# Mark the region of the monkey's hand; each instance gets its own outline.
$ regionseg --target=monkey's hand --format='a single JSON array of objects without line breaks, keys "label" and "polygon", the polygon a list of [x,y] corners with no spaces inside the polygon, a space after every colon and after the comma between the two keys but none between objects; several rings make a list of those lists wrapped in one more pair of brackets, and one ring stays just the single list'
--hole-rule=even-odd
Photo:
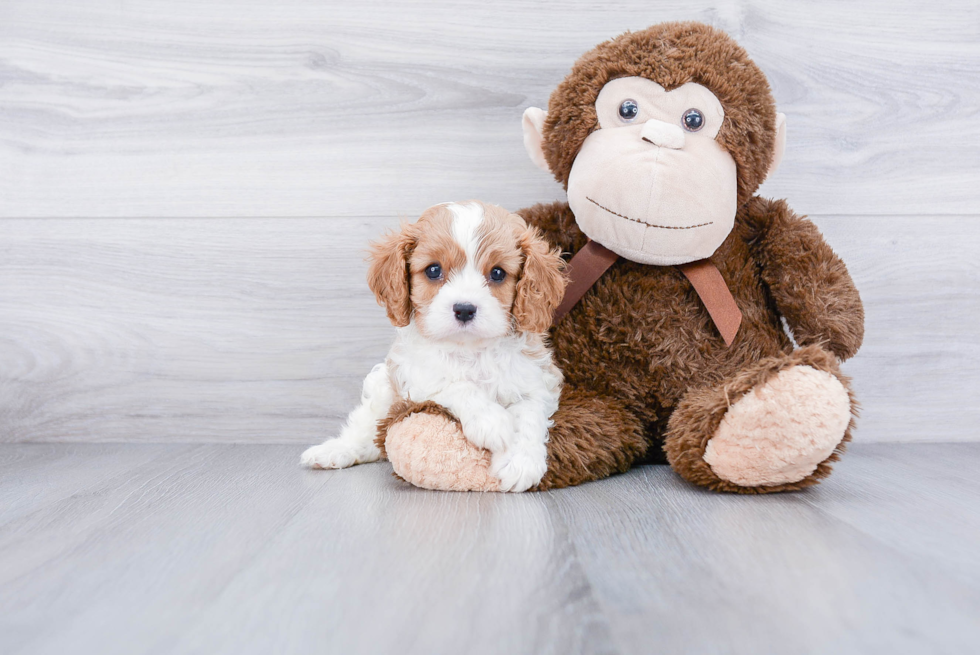
[{"label": "monkey's hand", "polygon": [[796,215],[783,200],[770,200],[754,197],[747,205],[747,240],[761,266],[761,275],[768,286],[778,309],[785,319],[799,346],[818,344],[831,351],[842,361],[854,356],[863,341],[864,327],[864,312],[860,296],[844,264],[825,241],[814,223]]}]

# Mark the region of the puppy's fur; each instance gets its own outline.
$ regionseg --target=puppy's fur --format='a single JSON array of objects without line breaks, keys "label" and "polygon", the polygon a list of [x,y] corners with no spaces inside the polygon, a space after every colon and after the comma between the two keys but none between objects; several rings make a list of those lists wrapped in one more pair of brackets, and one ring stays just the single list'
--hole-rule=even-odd
[{"label": "puppy's fur", "polygon": [[375,444],[377,425],[396,400],[435,401],[458,417],[467,440],[492,452],[491,473],[500,479],[502,491],[523,491],[538,483],[546,471],[546,444],[551,415],[557,410],[562,377],[552,360],[545,336],[566,284],[560,256],[522,218],[496,206],[473,201],[438,205],[427,210],[415,224],[409,224],[372,248],[368,283],[397,329],[397,336],[385,362],[375,366],[364,382],[361,404],[351,414],[339,437],[308,449],[302,456],[303,464],[316,468],[339,468],[380,459],[381,453]]}]

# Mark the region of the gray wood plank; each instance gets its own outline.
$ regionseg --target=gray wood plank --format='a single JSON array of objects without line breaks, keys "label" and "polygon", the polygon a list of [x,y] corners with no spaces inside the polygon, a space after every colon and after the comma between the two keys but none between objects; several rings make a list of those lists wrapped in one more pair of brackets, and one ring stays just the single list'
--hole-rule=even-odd
[{"label": "gray wood plank", "polygon": [[[610,653],[610,638],[576,562],[563,524],[550,518],[552,504],[546,495],[518,497],[424,492],[394,480],[386,463],[333,472],[299,470],[296,447],[200,446],[152,467],[142,467],[90,499],[75,499],[34,514],[29,522],[0,528],[0,644],[5,652],[35,653],[308,652],[312,646],[335,653],[443,652]],[[57,555],[49,548],[35,549],[48,543],[60,543]],[[144,445],[127,445],[120,448],[145,449]]]},{"label": "gray wood plank", "polygon": [[969,582],[975,589],[980,587],[980,484],[976,472],[980,463],[980,443],[963,443],[930,447],[924,444],[889,444],[890,448],[870,448],[863,443],[853,447],[836,467],[837,471],[827,482],[801,497],[814,506],[883,543],[890,549],[941,566],[950,577]]},{"label": "gray wood plank", "polygon": [[[152,648],[165,649],[190,622],[303,506],[330,481],[331,475],[312,477],[299,475],[293,450],[258,446],[169,446],[169,453],[91,488],[80,488],[77,494],[54,506],[44,507],[0,528],[0,628],[5,652],[150,652]],[[126,445],[119,447],[144,451],[153,447]]]},{"label": "gray wood plank", "polygon": [[0,242],[0,340],[1,440],[129,440],[302,442],[322,440],[328,427],[348,411],[359,398],[360,380],[385,355],[394,331],[366,287],[363,257],[368,239],[379,236],[386,221],[298,219],[294,221],[256,220],[117,221],[113,220],[8,221]]},{"label": "gray wood plank", "polygon": [[234,216],[389,215],[414,212],[446,198],[480,197],[514,207],[561,196],[560,188],[532,166],[523,151],[519,124],[523,108],[542,104],[578,56],[603,39],[664,20],[702,19],[736,36],[769,75],[779,105],[789,118],[790,147],[782,170],[766,189],[812,214],[976,213],[980,138],[976,109],[980,92],[980,9],[970,0],[931,5],[911,1],[825,2],[801,8],[768,0],[629,2],[609,6],[587,0],[560,3],[435,0],[421,3],[288,1],[243,6],[221,2],[5,1],[0,36],[0,216]]},{"label": "gray wood plank", "polygon": [[392,478],[387,463],[354,468],[338,475],[326,492],[311,502],[222,594],[176,644],[179,651],[207,653],[272,652],[302,653],[311,641],[334,653],[556,653],[614,653],[615,643],[584,576],[563,522],[554,516],[554,503],[548,495],[449,494],[415,489]]},{"label": "gray wood plank", "polygon": [[[0,241],[0,441],[138,441],[315,443],[327,437],[356,403],[362,377],[386,352],[394,333],[366,286],[363,256],[367,242],[398,222],[394,219],[327,218],[321,219],[7,219]],[[844,367],[853,377],[864,412],[855,438],[870,441],[976,441],[980,418],[980,352],[974,327],[980,319],[980,221],[975,217],[874,217],[834,216],[815,220],[848,264],[867,306],[867,338],[861,353]]]},{"label": "gray wood plank", "polygon": [[0,446],[0,475],[8,476],[30,470],[35,467],[44,466],[45,462],[67,456],[72,450],[57,444],[32,444],[32,447],[22,447],[12,448]]},{"label": "gray wood plank", "polygon": [[[980,567],[975,557],[961,560],[950,570],[943,558],[975,538],[956,523],[977,524],[980,504],[961,501],[980,493],[977,479],[940,475],[953,461],[975,471],[980,455],[977,444],[858,444],[826,485],[804,493],[762,497],[722,496],[690,487],[665,467],[646,467],[603,481],[556,492],[517,495],[440,493],[418,490],[394,479],[386,462],[342,471],[306,471],[296,467],[297,446],[182,446],[57,444],[48,471],[53,477],[73,462],[92,478],[75,480],[78,492],[54,504],[41,503],[21,520],[0,526],[0,649],[5,653],[383,653],[488,652],[545,653],[853,653],[972,653],[980,636]],[[129,452],[134,466],[110,479],[93,460],[116,457]],[[10,461],[34,444],[0,444],[0,460]],[[16,493],[22,481],[2,476],[0,494]],[[920,484],[909,486],[909,471],[925,470]],[[930,544],[922,531],[934,531],[943,538]]]},{"label": "gray wood plank", "polygon": [[[624,476],[568,490],[556,497],[580,558],[623,652],[771,653],[972,652],[980,635],[980,588],[963,575],[947,571],[932,560],[930,552],[899,552],[863,531],[864,523],[889,523],[894,533],[913,540],[920,527],[907,520],[927,509],[909,497],[890,514],[887,519],[875,519],[873,503],[863,502],[846,524],[823,511],[824,496],[813,498],[812,492],[759,497],[720,495],[690,486],[664,467],[644,467]],[[883,490],[895,491],[904,481],[870,465],[863,470],[843,469],[833,481],[840,488],[850,489],[864,474]],[[947,511],[935,523],[954,533],[955,511]],[[863,445],[870,458],[892,444]],[[976,464],[980,452],[973,448],[966,464]],[[975,502],[967,511],[975,521],[978,506]],[[946,445],[919,445],[934,450]]]},{"label": "gray wood plank", "polygon": [[114,484],[120,476],[126,476],[133,470],[157,460],[162,456],[174,456],[194,447],[190,445],[175,448],[171,445],[149,445],[145,448],[132,449],[120,444],[98,444],[75,447],[52,444],[24,444],[12,449],[8,444],[0,444],[0,526],[8,523],[25,515],[64,501],[74,495]]}]

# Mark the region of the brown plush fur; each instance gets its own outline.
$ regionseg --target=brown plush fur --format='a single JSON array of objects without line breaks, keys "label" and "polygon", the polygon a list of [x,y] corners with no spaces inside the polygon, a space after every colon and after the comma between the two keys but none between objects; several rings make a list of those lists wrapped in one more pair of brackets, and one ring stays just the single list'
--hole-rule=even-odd
[{"label": "brown plush fur", "polygon": [[[729,404],[786,367],[804,363],[837,376],[850,393],[849,381],[840,374],[836,361],[855,355],[863,339],[863,308],[848,271],[811,222],[794,214],[784,202],[752,197],[769,170],[775,142],[775,106],[764,75],[733,40],[717,29],[695,23],[668,23],[606,41],[582,57],[552,95],[543,132],[544,155],[557,179],[567,185],[570,168],[585,138],[598,127],[593,103],[606,81],[622,76],[642,76],[671,89],[691,81],[707,86],[723,104],[726,118],[717,138],[737,163],[738,209],[733,230],[711,258],[720,271],[744,317],[732,346],[726,346],[691,283],[676,267],[643,265],[620,258],[550,332],[557,362],[567,382],[550,434],[549,466],[540,489],[568,486],[626,470],[632,463],[656,457],[664,448],[673,467],[688,480],[723,492],[762,493],[803,488],[828,475],[844,443],[803,481],[771,487],[741,487],[718,478],[703,459],[705,450]],[[571,256],[587,242],[566,202],[537,205],[518,212],[553,245]],[[781,324],[784,318],[801,350],[797,350]],[[850,439],[853,420],[843,440]]]},{"label": "brown plush fur", "polygon": [[[857,414],[857,404],[852,392],[849,379],[840,372],[838,359],[820,347],[815,345],[805,347],[788,354],[764,358],[743,370],[733,377],[715,386],[689,392],[671,415],[664,446],[670,465],[685,479],[713,490],[752,494],[796,490],[815,484],[831,472],[830,463],[839,459],[851,437]],[[719,478],[703,458],[709,437],[715,434],[728,409],[746,393],[770,380],[781,371],[797,365],[804,365],[833,374],[847,389],[851,401],[852,417],[842,441],[831,456],[819,464],[813,473],[799,482],[772,486],[744,487]]]},{"label": "brown plush fur", "polygon": [[[738,212],[735,228],[713,257],[744,316],[734,343],[727,348],[693,288],[677,267],[646,266],[620,258],[551,332],[556,361],[570,387],[592,390],[587,410],[571,395],[563,396],[550,436],[553,451],[582,450],[567,460],[602,461],[624,453],[606,450],[621,431],[623,413],[638,421],[651,448],[660,449],[669,433],[668,422],[681,403],[705,390],[734,384],[737,389],[747,372],[780,361],[793,361],[793,344],[783,330],[780,317],[784,315],[800,346],[810,346],[807,357],[824,363],[814,352],[820,351],[827,359],[846,358],[856,353],[863,335],[863,314],[860,298],[843,263],[824,242],[814,224],[793,214],[783,202],[755,198]],[[533,225],[539,226],[548,240],[572,254],[587,242],[566,203],[541,204],[519,212]],[[689,474],[676,448],[699,446],[691,456],[699,459],[716,423],[690,421],[690,429],[697,431],[674,447],[672,464],[690,480],[719,490],[734,491],[737,485],[723,484],[714,475]],[[578,416],[585,411],[596,412],[597,405],[617,412],[617,420],[597,429],[590,440],[583,440]],[[551,460],[546,478],[559,486],[581,483],[596,477]],[[737,487],[740,492],[761,492],[805,487],[828,474],[836,455],[821,464],[813,475],[797,484],[768,488]],[[844,381],[835,368],[823,363],[815,368],[832,372]],[[680,434],[682,419],[674,419],[674,434]],[[639,458],[643,452],[630,449],[630,457]]]},{"label": "brown plush fur", "polygon": [[570,73],[551,95],[543,132],[545,157],[556,179],[566,187],[572,164],[586,137],[599,126],[594,105],[601,88],[610,80],[621,77],[640,76],[656,82],[669,91],[689,82],[700,84],[710,89],[724,106],[725,120],[716,139],[732,156],[738,168],[738,202],[740,206],[748,200],[765,177],[773,156],[776,112],[768,81],[742,48],[723,32],[707,25],[693,22],[660,24],[638,32],[628,32],[599,45],[578,60]]},{"label": "brown plush fur", "polygon": [[547,445],[549,469],[540,483],[532,490],[544,490],[570,486],[624,472],[647,451],[648,444],[643,435],[643,426],[634,415],[586,390],[565,386],[559,404],[565,409],[554,416],[555,424],[549,434],[560,434],[561,438],[551,438]]},{"label": "brown plush fur", "polygon": [[[676,267],[647,266],[620,258],[551,332],[556,359],[570,389],[590,389],[587,401],[572,392],[563,395],[551,434],[551,451],[562,455],[551,460],[545,479],[550,487],[575,484],[597,477],[576,462],[639,459],[645,449],[634,447],[631,437],[639,424],[652,453],[663,446],[672,465],[688,480],[717,490],[759,493],[803,488],[828,475],[840,449],[819,465],[811,476],[795,484],[753,488],[741,487],[717,478],[703,459],[704,448],[718,426],[727,404],[784,368],[802,362],[836,375],[850,392],[848,381],[839,372],[836,360],[854,356],[863,340],[863,308],[847,269],[810,222],[795,215],[784,202],[751,197],[767,174],[775,142],[775,106],[765,76],[731,38],[712,27],[695,23],[666,23],[608,40],[582,57],[551,97],[543,134],[545,156],[556,178],[565,185],[573,162],[585,138],[598,127],[593,103],[604,84],[615,77],[642,76],[670,89],[692,81],[708,87],[724,105],[725,121],[717,138],[737,163],[739,209],[733,231],[711,258],[723,275],[744,317],[732,347],[726,347],[692,286]],[[587,242],[566,202],[538,205],[518,212],[570,256]],[[801,349],[796,352],[781,323],[784,317]],[[582,420],[586,413],[600,418],[596,423]],[[621,460],[604,470],[622,470]]]}]

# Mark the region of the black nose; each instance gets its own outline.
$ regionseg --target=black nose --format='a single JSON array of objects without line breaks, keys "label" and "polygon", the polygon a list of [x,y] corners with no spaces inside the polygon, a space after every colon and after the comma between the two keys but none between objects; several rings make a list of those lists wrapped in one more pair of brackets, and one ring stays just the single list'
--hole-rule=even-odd
[{"label": "black nose", "polygon": [[477,311],[477,307],[469,303],[457,303],[453,305],[453,311],[456,319],[461,322],[465,323],[473,319]]}]

